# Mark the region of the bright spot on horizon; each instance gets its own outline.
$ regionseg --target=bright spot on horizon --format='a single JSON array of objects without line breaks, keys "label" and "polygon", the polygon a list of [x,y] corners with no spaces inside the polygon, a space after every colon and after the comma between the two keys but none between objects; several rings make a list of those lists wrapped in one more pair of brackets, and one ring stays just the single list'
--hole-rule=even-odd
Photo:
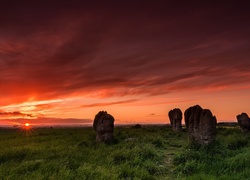
[{"label": "bright spot on horizon", "polygon": [[31,125],[29,123],[25,123],[25,126],[28,127]]}]

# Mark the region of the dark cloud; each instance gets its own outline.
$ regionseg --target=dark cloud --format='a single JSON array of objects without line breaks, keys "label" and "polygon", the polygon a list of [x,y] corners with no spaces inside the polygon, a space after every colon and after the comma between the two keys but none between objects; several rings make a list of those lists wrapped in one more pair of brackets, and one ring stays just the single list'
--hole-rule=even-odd
[{"label": "dark cloud", "polygon": [[33,117],[33,115],[32,114],[28,114],[22,113],[18,111],[10,112],[6,112],[0,111],[0,116],[16,116],[21,117],[19,116],[26,117]]},{"label": "dark cloud", "polygon": [[34,119],[33,122],[34,124],[41,125],[60,125],[58,124],[63,125],[80,125],[93,123],[93,120],[91,119],[84,119],[68,118],[69,119],[63,118],[65,119],[61,118],[37,118],[39,119]]},{"label": "dark cloud", "polygon": [[58,118],[43,118],[31,119],[21,118],[17,118],[15,119],[0,119],[0,125],[6,125],[6,124],[13,127],[20,127],[24,126],[24,124],[28,122],[29,123],[31,127],[35,127],[52,126],[77,126],[92,125],[93,121],[92,119],[80,119],[70,118],[66,119]]},{"label": "dark cloud", "polygon": [[84,93],[107,89],[107,95],[114,95],[121,96],[139,94],[155,95],[196,88],[214,87],[224,85],[236,85],[249,82],[250,54],[249,34],[250,30],[248,8],[241,2],[203,2],[195,3],[187,2],[181,3],[161,1],[152,3],[147,3],[142,1],[134,2],[93,3],[54,1],[49,3],[40,1],[25,3],[12,3],[5,1],[0,8],[0,69],[1,97],[7,104],[10,98],[22,102],[35,93],[38,99],[46,99],[70,95],[77,92]]}]

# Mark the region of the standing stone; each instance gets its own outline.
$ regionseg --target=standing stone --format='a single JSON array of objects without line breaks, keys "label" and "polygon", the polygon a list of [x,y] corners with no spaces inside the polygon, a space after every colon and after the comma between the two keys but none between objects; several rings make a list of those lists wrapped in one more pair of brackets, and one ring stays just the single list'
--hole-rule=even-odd
[{"label": "standing stone", "polygon": [[201,145],[212,143],[210,142],[214,141],[216,133],[216,126],[217,122],[216,117],[212,115],[211,111],[207,109],[203,109],[198,105],[197,105],[187,109],[184,114],[185,118],[185,123],[188,131],[189,137],[190,140],[199,144],[203,144]]},{"label": "standing stone", "polygon": [[105,111],[100,111],[95,117],[93,125],[94,129],[96,133],[96,142],[109,142],[113,141],[114,122],[114,120],[113,116],[109,114]]},{"label": "standing stone", "polygon": [[236,116],[236,117],[242,131],[245,132],[249,132],[250,130],[250,119],[246,113],[243,113]]},{"label": "standing stone", "polygon": [[201,144],[209,144],[209,143],[214,141],[216,136],[216,128],[217,120],[215,116],[213,116],[212,112],[208,109],[203,109],[201,113],[200,120],[200,124],[199,129],[200,127]]},{"label": "standing stone", "polygon": [[175,109],[169,111],[168,115],[169,117],[172,129],[172,130],[177,131],[182,131],[182,113],[180,109],[179,108],[175,108]]}]

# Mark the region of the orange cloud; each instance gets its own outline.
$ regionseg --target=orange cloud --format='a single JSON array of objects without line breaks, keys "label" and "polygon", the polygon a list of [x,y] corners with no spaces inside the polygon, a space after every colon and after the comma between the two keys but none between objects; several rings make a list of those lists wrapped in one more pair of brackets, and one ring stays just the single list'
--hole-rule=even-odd
[{"label": "orange cloud", "polygon": [[131,100],[119,101],[113,102],[101,103],[97,103],[89,104],[81,105],[81,107],[86,108],[100,106],[108,106],[122,104],[127,104],[132,103],[137,101],[137,99],[129,99]]}]

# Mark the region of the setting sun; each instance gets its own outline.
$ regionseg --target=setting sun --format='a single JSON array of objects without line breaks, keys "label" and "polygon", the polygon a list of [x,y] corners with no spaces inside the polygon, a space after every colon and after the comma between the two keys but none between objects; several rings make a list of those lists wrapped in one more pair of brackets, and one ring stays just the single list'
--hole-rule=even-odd
[{"label": "setting sun", "polygon": [[25,123],[23,127],[23,129],[27,131],[31,130],[31,128],[30,123]]},{"label": "setting sun", "polygon": [[31,125],[29,123],[25,123],[25,126],[28,127]]}]

